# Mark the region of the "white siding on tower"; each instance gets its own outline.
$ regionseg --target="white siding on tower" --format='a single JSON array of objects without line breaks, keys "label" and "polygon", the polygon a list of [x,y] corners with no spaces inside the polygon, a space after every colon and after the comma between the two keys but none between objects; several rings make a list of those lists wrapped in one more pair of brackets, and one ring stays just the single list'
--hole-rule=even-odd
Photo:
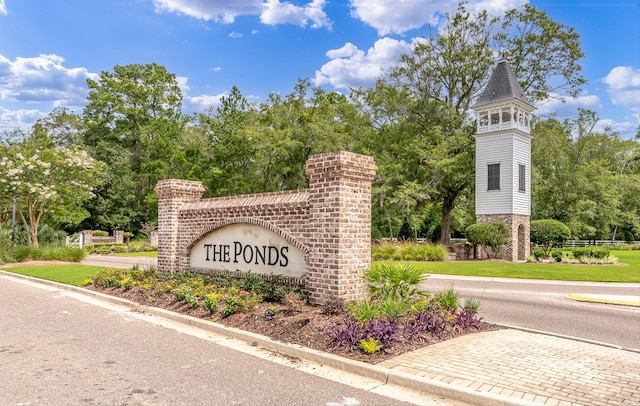
[{"label": "white siding on tower", "polygon": [[[530,139],[519,136],[514,136],[513,139],[513,170],[512,174],[513,178],[514,186],[512,190],[513,196],[513,205],[511,213],[525,215],[530,215],[531,175],[530,167],[531,167],[530,157],[531,143]],[[526,171],[526,175],[525,192],[519,191],[518,183],[519,177],[519,165],[525,165]]]},{"label": "white siding on tower", "polygon": [[[511,214],[530,215],[531,173],[530,151],[531,147],[530,138],[511,132],[489,135],[476,135],[476,214]],[[488,168],[489,164],[500,164],[500,190],[488,190]],[[525,165],[525,191],[519,191],[519,165]]]},{"label": "white siding on tower", "polygon": [[[511,175],[513,171],[513,140],[511,134],[502,134],[498,135],[485,135],[476,137],[476,214],[511,213],[513,195],[512,190],[514,185],[514,180]],[[500,164],[500,190],[487,190],[488,186],[487,182],[488,172],[487,168],[489,164]]]}]

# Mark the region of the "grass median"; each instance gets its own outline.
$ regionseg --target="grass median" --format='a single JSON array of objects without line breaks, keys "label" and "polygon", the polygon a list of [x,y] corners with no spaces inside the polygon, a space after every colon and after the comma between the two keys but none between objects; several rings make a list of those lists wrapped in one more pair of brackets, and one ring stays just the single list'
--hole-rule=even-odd
[{"label": "grass median", "polygon": [[[610,282],[640,282],[640,251],[614,251],[610,253],[619,259],[619,265],[587,265],[565,264],[531,263],[515,263],[503,261],[462,261],[428,262],[410,262],[414,267],[425,270],[431,274],[444,274],[464,276],[476,276],[487,277],[577,281]],[[105,267],[63,263],[53,263],[38,265],[14,265],[10,267],[4,267],[0,265],[0,269],[16,273],[78,286],[86,279],[95,276],[97,272]]]},{"label": "grass median", "polygon": [[0,265],[0,269],[9,272],[62,283],[75,286],[79,286],[88,278],[92,278],[101,270],[106,269],[106,267],[76,264],[62,263],[51,263],[53,264],[25,265],[15,264],[9,267]]},{"label": "grass median", "polygon": [[579,281],[608,282],[640,282],[640,251],[611,251],[611,255],[618,257],[619,265],[593,265],[550,263],[516,263],[504,261],[490,261],[486,260],[474,261],[416,262],[412,262],[415,268],[423,269],[432,274],[443,274],[463,276],[470,276],[554,280]]}]

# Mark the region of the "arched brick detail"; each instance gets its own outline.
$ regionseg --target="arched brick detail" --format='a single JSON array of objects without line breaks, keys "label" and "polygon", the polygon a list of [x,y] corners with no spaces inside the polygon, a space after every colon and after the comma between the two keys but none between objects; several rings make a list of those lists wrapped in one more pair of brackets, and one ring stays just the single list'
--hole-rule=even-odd
[{"label": "arched brick detail", "polygon": [[183,254],[187,255],[193,246],[204,237],[215,230],[228,225],[237,224],[251,224],[260,226],[283,238],[288,242],[301,251],[308,257],[309,251],[308,247],[294,237],[270,223],[267,222],[261,219],[250,217],[241,217],[239,218],[233,218],[225,219],[216,223],[209,227],[192,241],[185,249]]}]

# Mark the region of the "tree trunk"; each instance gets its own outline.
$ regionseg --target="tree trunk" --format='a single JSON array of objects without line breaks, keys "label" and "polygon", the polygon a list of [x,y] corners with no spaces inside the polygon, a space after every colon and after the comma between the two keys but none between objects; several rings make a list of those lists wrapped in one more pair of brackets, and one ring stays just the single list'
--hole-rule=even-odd
[{"label": "tree trunk", "polygon": [[447,195],[443,200],[442,207],[442,213],[441,234],[440,243],[444,245],[449,245],[450,241],[451,213],[454,208],[454,201],[455,199]]}]

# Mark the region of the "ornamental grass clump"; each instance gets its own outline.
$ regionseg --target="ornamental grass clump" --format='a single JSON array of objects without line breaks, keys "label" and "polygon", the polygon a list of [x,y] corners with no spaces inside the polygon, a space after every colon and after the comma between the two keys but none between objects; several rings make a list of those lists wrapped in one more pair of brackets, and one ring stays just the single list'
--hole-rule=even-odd
[{"label": "ornamental grass clump", "polygon": [[372,247],[372,258],[375,260],[381,260],[386,261],[390,260],[399,261],[442,261],[448,256],[448,251],[446,247],[440,244],[434,244],[428,243],[420,244],[412,242],[396,243],[387,242],[383,244]]}]

